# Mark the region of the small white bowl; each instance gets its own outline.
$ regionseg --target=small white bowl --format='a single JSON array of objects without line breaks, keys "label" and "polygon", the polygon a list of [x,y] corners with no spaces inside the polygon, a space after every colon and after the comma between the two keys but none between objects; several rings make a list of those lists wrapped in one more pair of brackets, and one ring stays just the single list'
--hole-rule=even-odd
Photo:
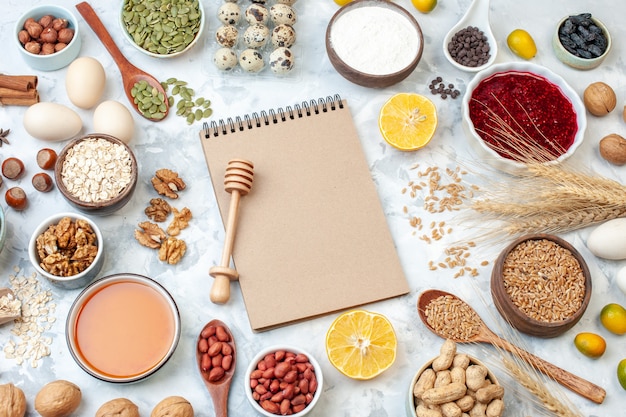
[{"label": "small white bowl", "polygon": [[573,68],[581,70],[588,70],[598,67],[605,59],[611,50],[612,44],[611,36],[606,26],[599,20],[592,16],[591,19],[603,32],[607,41],[607,47],[604,53],[599,57],[588,59],[576,56],[566,49],[561,42],[559,36],[559,31],[564,22],[571,16],[566,16],[559,21],[555,30],[552,41],[552,46],[556,56],[563,63]]},{"label": "small white bowl", "polygon": [[[70,353],[78,365],[90,375],[105,382],[125,384],[141,381],[151,376],[164,366],[172,356],[179,342],[181,331],[181,321],[178,307],[169,292],[160,284],[151,278],[131,273],[121,273],[101,278],[91,284],[80,293],[71,306],[66,321],[66,340]],[[158,329],[160,333],[143,332],[146,328]],[[106,359],[101,356],[110,354],[112,349],[114,354]],[[114,345],[106,346],[114,338]]]},{"label": "small white bowl", "polygon": [[[38,274],[44,277],[53,284],[62,288],[70,290],[84,287],[92,281],[99,274],[104,262],[104,240],[101,232],[96,223],[89,218],[80,214],[68,212],[63,212],[52,215],[41,222],[33,232],[30,239],[28,249],[29,257],[30,261]],[[58,276],[48,272],[41,267],[40,260],[37,249],[37,238],[43,233],[52,225],[58,224],[60,220],[66,217],[70,217],[74,222],[78,219],[86,221],[90,225],[96,236],[98,251],[92,263],[83,271],[75,275],[66,277]]]},{"label": "small white bowl", "polygon": [[[25,12],[16,22],[14,29],[14,41],[21,54],[24,61],[32,68],[36,70],[47,71],[52,71],[60,69],[70,64],[79,54],[81,47],[81,35],[77,19],[74,14],[64,7],[53,5],[41,5],[32,8]],[[58,18],[63,18],[68,20],[68,27],[74,30],[74,36],[70,43],[62,50],[49,55],[38,55],[28,52],[20,42],[18,38],[18,34],[23,28],[25,21],[29,18],[33,18],[37,20],[46,15],[51,15]]]},{"label": "small white bowl", "polygon": [[323,377],[321,368],[319,364],[312,354],[302,349],[288,345],[275,345],[263,349],[254,356],[247,367],[244,379],[244,389],[246,397],[255,411],[264,416],[269,417],[274,417],[278,414],[269,412],[262,408],[258,401],[253,398],[253,393],[250,382],[252,373],[257,367],[258,363],[262,360],[269,354],[281,351],[290,352],[296,354],[303,354],[307,356],[310,363],[313,367],[314,372],[317,383],[317,387],[310,403],[302,410],[296,413],[292,414],[292,417],[302,417],[309,413],[316,405],[322,393],[323,385]]},{"label": "small white bowl", "polygon": [[194,38],[183,50],[167,53],[160,53],[148,50],[136,43],[132,35],[128,31],[124,15],[125,8],[129,0],[123,0],[120,12],[120,20],[119,20],[121,29],[124,36],[132,46],[146,55],[157,58],[171,58],[179,56],[192,48],[198,41],[200,39],[205,27],[206,16],[201,0],[195,0],[198,4],[198,9],[200,13],[200,21],[198,30],[195,34]]},{"label": "small white bowl", "polygon": [[480,72],[470,80],[462,100],[462,124],[472,146],[480,156],[496,168],[506,172],[513,173],[519,172],[525,169],[524,163],[503,157],[485,143],[476,131],[473,123],[469,115],[469,105],[473,92],[480,82],[497,73],[514,72],[523,72],[535,74],[546,79],[559,88],[572,104],[575,113],[578,129],[572,145],[561,155],[549,163],[558,163],[564,161],[573,154],[583,141],[587,124],[585,107],[579,96],[563,78],[544,67],[536,64],[525,62],[511,62],[509,63],[496,64]]}]

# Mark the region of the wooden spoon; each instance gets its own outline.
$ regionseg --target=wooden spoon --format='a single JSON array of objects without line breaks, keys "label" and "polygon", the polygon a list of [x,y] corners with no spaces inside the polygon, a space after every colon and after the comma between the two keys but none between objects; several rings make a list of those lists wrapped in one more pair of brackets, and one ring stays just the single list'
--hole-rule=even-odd
[{"label": "wooden spoon", "polygon": [[[231,382],[234,374],[236,363],[236,348],[234,338],[228,326],[221,321],[215,319],[210,321],[204,326],[197,339],[196,358],[199,371],[205,385],[212,399],[216,417],[228,417],[228,399]],[[232,348],[232,362],[229,369],[220,380],[215,382],[209,381],[209,373],[203,370],[202,359],[204,354],[200,349],[199,345],[203,338],[204,330],[212,326],[215,327],[222,326],[230,338],[230,344]]]},{"label": "wooden spoon", "polygon": [[[125,92],[128,99],[135,110],[141,115],[151,121],[158,121],[163,120],[169,111],[169,107],[166,93],[159,81],[156,78],[131,64],[121,52],[97,15],[89,3],[82,2],[76,5],[77,9],[98,37],[115,61],[121,73]],[[162,118],[151,118],[141,112],[135,103],[131,93],[132,88],[140,81],[146,81],[151,86],[156,88],[165,98],[164,102],[166,107],[165,116]]]},{"label": "wooden spoon", "polygon": [[[0,325],[10,322],[21,316],[21,311],[19,310],[16,312],[8,312],[5,314],[4,312],[0,312]],[[9,295],[13,297],[15,300],[15,298],[14,294],[12,290],[8,288],[0,288],[0,298]]]},{"label": "wooden spoon", "polygon": [[[423,323],[434,333],[443,338],[448,338],[460,343],[484,342],[512,353],[521,358],[538,370],[572,391],[598,404],[602,403],[606,395],[604,389],[592,383],[554,365],[522,349],[499,337],[491,330],[487,326],[473,309],[457,296],[440,290],[426,290],[419,297],[417,303],[418,314]],[[473,321],[468,322],[467,316],[459,321],[459,326],[466,325],[473,325],[479,329],[476,333],[464,339],[452,334],[448,334],[444,331],[439,331],[428,323],[425,312],[430,302],[442,296],[448,296],[466,304],[475,316]],[[455,320],[448,318],[451,322]]]}]

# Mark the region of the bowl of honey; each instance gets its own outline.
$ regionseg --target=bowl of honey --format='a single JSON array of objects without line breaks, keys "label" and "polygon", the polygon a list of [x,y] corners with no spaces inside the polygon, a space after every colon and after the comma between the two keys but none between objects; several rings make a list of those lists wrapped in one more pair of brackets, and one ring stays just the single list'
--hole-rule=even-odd
[{"label": "bowl of honey", "polygon": [[179,310],[170,293],[160,284],[151,278],[131,273],[121,273],[101,278],[88,286],[79,294],[70,308],[66,323],[66,339],[71,355],[80,367],[89,374],[103,381],[114,383],[132,383],[146,379],[164,366],[173,354],[180,338],[181,326]]}]

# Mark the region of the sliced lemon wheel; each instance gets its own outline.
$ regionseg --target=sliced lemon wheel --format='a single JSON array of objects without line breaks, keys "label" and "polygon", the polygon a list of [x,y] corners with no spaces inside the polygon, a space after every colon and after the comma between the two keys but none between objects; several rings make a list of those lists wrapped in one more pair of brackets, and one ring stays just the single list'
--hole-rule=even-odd
[{"label": "sliced lemon wheel", "polygon": [[342,314],[335,319],[326,334],[326,349],[327,355],[332,365],[343,374],[351,378],[361,380],[372,379],[386,370],[394,363],[396,357],[397,343],[396,334],[390,321],[383,315],[363,310],[352,310]]},{"label": "sliced lemon wheel", "polygon": [[430,142],[438,125],[437,111],[433,102],[426,97],[415,93],[398,93],[393,96],[382,106],[379,116],[379,128],[385,140],[391,145],[400,150],[409,151],[420,149]]}]

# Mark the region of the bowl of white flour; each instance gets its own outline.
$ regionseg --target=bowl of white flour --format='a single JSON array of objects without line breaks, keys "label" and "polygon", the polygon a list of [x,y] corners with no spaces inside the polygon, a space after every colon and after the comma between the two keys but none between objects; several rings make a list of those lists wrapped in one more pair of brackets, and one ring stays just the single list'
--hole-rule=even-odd
[{"label": "bowl of white flour", "polygon": [[416,68],[421,58],[424,44],[422,31],[417,21],[406,9],[392,2],[381,0],[355,0],[340,8],[332,17],[326,30],[326,50],[331,63],[338,73],[351,82],[366,87],[383,88],[397,83],[408,77]]}]

